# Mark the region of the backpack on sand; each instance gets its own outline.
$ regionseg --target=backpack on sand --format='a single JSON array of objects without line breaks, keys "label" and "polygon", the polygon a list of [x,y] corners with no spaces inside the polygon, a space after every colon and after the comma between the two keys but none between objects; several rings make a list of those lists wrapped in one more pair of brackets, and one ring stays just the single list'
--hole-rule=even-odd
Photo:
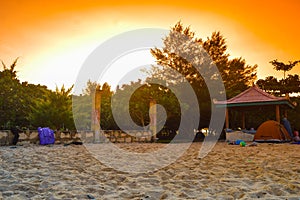
[{"label": "backpack on sand", "polygon": [[41,145],[54,144],[55,140],[54,133],[54,131],[47,127],[43,128],[39,127],[38,130],[39,140],[40,138],[40,143]]}]

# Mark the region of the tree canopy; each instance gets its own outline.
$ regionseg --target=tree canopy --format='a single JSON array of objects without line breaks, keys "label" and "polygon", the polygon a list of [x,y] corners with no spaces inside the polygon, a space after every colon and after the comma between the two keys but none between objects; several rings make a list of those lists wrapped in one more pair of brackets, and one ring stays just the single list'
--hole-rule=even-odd
[{"label": "tree canopy", "polygon": [[[246,64],[246,61],[242,58],[229,59],[229,53],[227,53],[227,47],[225,38],[221,34],[220,32],[213,32],[212,35],[205,40],[196,37],[194,32],[190,31],[190,27],[184,27],[182,23],[178,22],[174,27],[172,27],[168,35],[163,39],[164,45],[162,49],[156,48],[151,49],[151,54],[156,58],[157,64],[161,67],[154,66],[150,73],[153,77],[165,79],[167,82],[174,83],[181,82],[185,79],[190,82],[195,90],[205,87],[205,82],[203,78],[212,76],[209,72],[210,63],[211,59],[218,68],[226,89],[226,93],[229,99],[230,98],[243,91],[255,81],[257,65],[251,66]],[[196,70],[197,67],[204,68],[199,75],[199,70]],[[205,51],[196,47],[197,46],[201,46]]]},{"label": "tree canopy", "polygon": [[286,77],[286,72],[291,70],[294,67],[300,62],[300,60],[296,61],[290,61],[286,64],[282,62],[277,61],[277,59],[274,60],[269,62],[273,65],[274,65],[274,69],[278,71],[280,70],[284,72],[284,76],[283,78],[279,80],[275,77],[271,76],[269,76],[264,79],[258,79],[257,83],[262,89],[277,96],[282,96],[287,94],[300,93],[300,78],[298,74],[293,74],[295,75],[288,74]]},{"label": "tree canopy", "polygon": [[[213,32],[211,36],[204,40],[195,36],[195,32],[191,31],[190,27],[184,27],[182,23],[178,22],[171,29],[168,35],[163,40],[163,48],[151,48],[151,53],[157,61],[158,66],[153,66],[151,70],[147,72],[153,78],[164,80],[170,85],[172,84],[178,86],[184,82],[188,82],[192,87],[198,99],[200,112],[201,112],[200,127],[207,127],[209,123],[212,104],[210,95],[208,89],[207,84],[213,85],[217,82],[215,80],[221,79],[225,87],[227,98],[230,98],[245,90],[255,81],[257,65],[247,65],[245,59],[241,58],[236,58],[230,59],[227,49],[226,39],[222,36],[220,32]],[[218,71],[215,71],[213,66],[217,67]],[[219,88],[215,86],[216,90]]]},{"label": "tree canopy", "polygon": [[289,71],[300,62],[300,60],[294,61],[289,61],[288,64],[278,61],[277,60],[277,59],[273,60],[269,62],[275,67],[273,68],[278,71],[283,71],[284,73],[284,80],[286,77],[286,72]]},{"label": "tree canopy", "polygon": [[60,91],[58,87],[54,93],[45,86],[31,84],[27,82],[23,82],[21,83],[17,76],[16,66],[18,59],[16,59],[8,68],[2,61],[3,69],[0,73],[0,123],[1,129],[8,129],[13,126],[19,125],[18,126],[26,128],[35,128],[39,126],[48,126],[54,129],[64,127],[70,129],[74,129],[71,106],[72,104],[70,98],[72,88],[66,89],[63,86]]}]

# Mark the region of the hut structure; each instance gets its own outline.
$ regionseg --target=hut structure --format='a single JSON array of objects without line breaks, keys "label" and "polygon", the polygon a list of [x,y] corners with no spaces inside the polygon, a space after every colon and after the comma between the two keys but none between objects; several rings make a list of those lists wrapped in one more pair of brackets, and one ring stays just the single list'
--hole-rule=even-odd
[{"label": "hut structure", "polygon": [[250,110],[256,109],[259,107],[270,106],[274,106],[274,111],[276,114],[276,121],[280,123],[280,109],[284,107],[286,112],[286,108],[294,108],[294,106],[290,100],[288,94],[284,97],[277,97],[265,92],[257,86],[253,84],[253,86],[243,92],[232,98],[227,100],[228,101],[215,101],[214,103],[216,107],[216,108],[225,107],[226,107],[226,113],[225,126],[227,130],[229,127],[229,114],[228,114],[230,109],[234,109],[240,111],[242,114],[241,120],[242,122],[242,129],[245,129],[245,111]]}]

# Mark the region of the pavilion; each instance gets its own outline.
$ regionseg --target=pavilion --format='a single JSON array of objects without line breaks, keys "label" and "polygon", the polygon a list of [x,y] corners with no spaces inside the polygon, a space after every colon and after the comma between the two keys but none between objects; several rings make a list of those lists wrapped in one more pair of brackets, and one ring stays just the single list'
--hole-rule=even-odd
[{"label": "pavilion", "polygon": [[216,107],[216,108],[225,107],[226,107],[226,113],[225,124],[226,128],[229,128],[229,109],[233,108],[242,112],[242,129],[245,129],[245,113],[244,111],[248,109],[254,109],[258,107],[269,106],[274,106],[274,109],[276,113],[276,121],[280,123],[280,108],[284,107],[293,108],[295,108],[293,104],[290,100],[288,94],[284,97],[277,97],[265,92],[257,86],[253,84],[253,86],[243,92],[232,98],[226,101],[215,101],[214,103]]}]

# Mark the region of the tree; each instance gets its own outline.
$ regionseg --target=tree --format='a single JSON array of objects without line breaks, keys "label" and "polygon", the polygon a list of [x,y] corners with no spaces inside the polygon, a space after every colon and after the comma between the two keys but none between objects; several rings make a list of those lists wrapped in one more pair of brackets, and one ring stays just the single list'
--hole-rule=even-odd
[{"label": "tree", "polygon": [[111,107],[111,103],[112,95],[114,94],[112,90],[111,91],[111,87],[109,84],[105,82],[102,86],[101,89],[101,120],[100,124],[102,129],[109,130],[117,129],[117,126],[114,120]]},{"label": "tree", "polygon": [[23,91],[20,82],[17,77],[17,73],[15,69],[18,59],[17,57],[10,67],[6,67],[2,60],[3,69],[4,70],[0,72],[0,119],[2,128],[10,128],[10,126],[15,125],[22,125],[18,122],[22,121],[24,124],[24,117],[26,113],[22,112],[25,105],[23,104],[24,100],[24,96],[22,95]]},{"label": "tree", "polygon": [[[164,37],[164,46],[161,50],[157,48],[151,49],[151,54],[157,59],[157,64],[161,66],[161,68],[154,66],[152,76],[158,78],[164,78],[167,82],[176,83],[181,82],[185,79],[194,85],[193,89],[205,88],[203,77],[208,77],[212,76],[210,69],[210,61],[212,60],[219,70],[226,89],[227,96],[229,98],[235,95],[237,91],[243,91],[256,80],[256,73],[257,65],[251,66],[246,64],[245,60],[241,58],[235,58],[230,60],[227,51],[226,39],[218,32],[213,32],[210,38],[204,41],[200,38],[195,38],[195,33],[191,31],[189,27],[184,28],[181,22],[178,22],[171,30],[168,36]],[[201,51],[196,46],[202,46],[206,52]],[[201,76],[195,68],[201,69]],[[189,61],[188,61],[184,58],[189,58]]]},{"label": "tree", "polygon": [[231,98],[246,90],[248,86],[253,84],[255,79],[256,79],[256,73],[253,72],[257,69],[257,65],[251,66],[246,64],[246,63],[245,59],[241,58],[235,58],[233,59],[228,61],[227,64],[227,69],[223,71],[223,79],[226,90],[227,98]]},{"label": "tree", "polygon": [[286,72],[292,69],[296,64],[300,62],[300,61],[289,61],[289,65],[282,62],[279,62],[276,60],[269,62],[276,67],[273,68],[276,70],[281,70],[285,73],[283,79],[279,80],[273,76],[269,76],[264,79],[265,80],[261,79],[257,81],[257,84],[266,91],[275,95],[280,96],[288,94],[296,93],[300,92],[299,86],[300,88],[300,80],[299,75],[295,74],[296,75],[291,75],[289,74],[286,78]]},{"label": "tree", "polygon": [[283,71],[284,73],[284,77],[283,79],[285,80],[287,70],[288,71],[289,71],[300,62],[300,60],[296,61],[289,61],[288,64],[286,64],[282,62],[277,61],[277,59],[274,60],[269,62],[274,66],[274,69],[278,71]]},{"label": "tree", "polygon": [[225,38],[221,34],[220,32],[213,32],[210,38],[206,38],[208,39],[202,43],[203,47],[208,53],[218,68],[222,78],[226,91],[227,98],[230,98],[236,95],[245,90],[252,84],[257,77],[256,73],[257,65],[251,66],[252,65],[247,65],[245,59],[241,58],[233,58],[231,61],[229,58],[230,54],[227,51],[227,47]]},{"label": "tree", "polygon": [[32,107],[33,112],[31,113],[30,117],[32,124],[36,127],[41,126],[59,130],[60,129],[75,129],[72,111],[71,93],[73,86],[67,89],[63,86],[59,90],[57,86],[55,92],[50,91],[45,95],[47,95],[45,101],[40,101],[39,99],[35,101],[35,106]]},{"label": "tree", "polygon": [[[112,107],[114,116],[118,124],[119,128],[124,129],[131,130],[134,126],[130,119],[137,125],[136,128],[137,130],[139,125],[143,127],[149,124],[149,118],[148,114],[150,97],[144,93],[146,88],[142,89],[143,84],[141,80],[135,82],[133,81],[129,84],[124,84],[117,89],[112,99]],[[129,111],[129,113],[131,118],[129,119],[125,117]]]},{"label": "tree", "polygon": [[[184,28],[181,22],[179,22],[173,27],[172,27],[168,35],[163,39],[164,45],[162,49],[154,48],[150,51],[156,60],[159,66],[152,66],[152,77],[165,80],[169,84],[179,84],[185,81],[189,82],[197,95],[201,113],[201,119],[202,125],[207,127],[209,122],[211,109],[211,101],[209,92],[206,84],[214,85],[217,80],[222,78],[226,91],[227,97],[229,98],[246,89],[256,78],[256,65],[252,66],[246,64],[245,60],[241,58],[237,58],[230,60],[227,51],[227,47],[225,39],[219,32],[213,32],[210,38],[204,41],[200,38],[195,37],[195,33],[191,31],[189,27]],[[214,63],[219,68],[220,74],[213,70]]]},{"label": "tree", "polygon": [[76,128],[82,130],[86,130],[91,128],[92,117],[91,112],[92,114],[92,104],[96,89],[98,86],[101,90],[101,112],[100,117],[101,115],[100,123],[101,129],[107,130],[112,129],[117,129],[116,125],[113,118],[111,108],[111,98],[113,94],[113,91],[111,91],[111,87],[107,84],[109,83],[104,83],[102,86],[96,82],[93,82],[89,80],[87,83],[86,87],[83,91],[83,94],[78,96],[77,95],[73,95],[73,108],[74,118],[76,126]]},{"label": "tree", "polygon": [[296,75],[289,75],[284,79],[280,80],[279,83],[282,86],[281,93],[284,94],[290,93],[288,94],[295,93],[300,93],[300,79],[299,75],[295,74]]},{"label": "tree", "polygon": [[[129,111],[132,121],[137,125],[141,127],[145,127],[150,124],[149,109],[150,101],[155,100],[157,104],[161,105],[165,109],[166,113],[166,125],[171,129],[177,130],[180,119],[180,108],[179,103],[176,97],[172,91],[161,85],[157,84],[153,84],[151,80],[147,79],[145,83],[140,80],[131,82],[130,84],[125,84],[118,88],[113,99],[113,109],[117,111],[115,114],[116,119],[121,120],[117,122],[122,123],[123,129],[132,129],[133,127],[129,120],[124,119],[124,113]],[[160,116],[158,116],[157,127],[165,125],[162,123],[164,119],[159,120]],[[124,106],[128,103],[128,107]],[[130,97],[128,100],[128,95]],[[125,110],[128,108],[130,110]]]},{"label": "tree", "polygon": [[260,88],[267,92],[276,96],[279,96],[281,93],[281,86],[278,81],[277,78],[276,78],[272,76],[270,76],[266,77],[263,81],[263,79],[259,79],[256,83]]},{"label": "tree", "polygon": [[218,67],[219,70],[222,75],[223,81],[225,76],[228,71],[229,65],[228,66],[229,57],[228,59],[229,55],[226,51],[227,51],[227,47],[225,38],[222,36],[220,32],[213,32],[211,36],[212,37],[207,37],[206,41],[202,42],[201,42],[203,47],[208,53],[210,56],[210,57]]}]

